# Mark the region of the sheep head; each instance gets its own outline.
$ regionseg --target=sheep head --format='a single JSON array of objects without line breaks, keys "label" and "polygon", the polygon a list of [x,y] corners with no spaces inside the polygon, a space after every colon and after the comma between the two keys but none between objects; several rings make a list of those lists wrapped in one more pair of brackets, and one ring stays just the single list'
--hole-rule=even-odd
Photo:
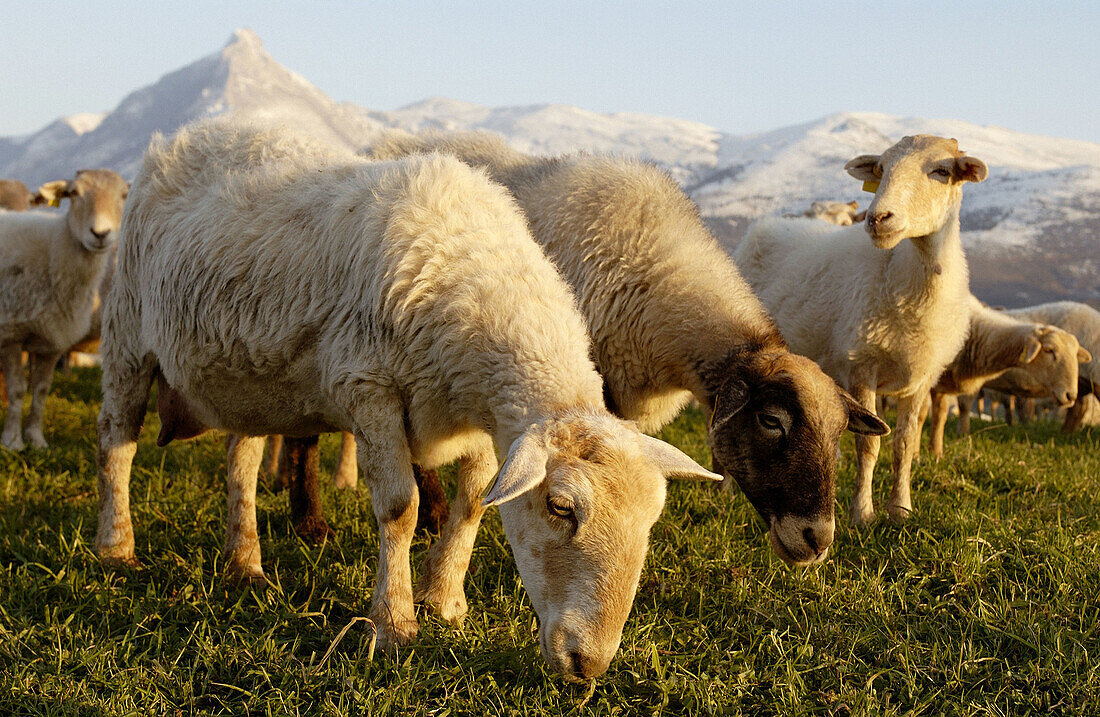
[{"label": "sheep head", "polygon": [[77,171],[74,179],[49,182],[40,186],[34,198],[34,204],[41,205],[59,206],[61,199],[69,199],[68,223],[71,235],[89,251],[97,253],[108,251],[115,244],[129,185],[114,171],[103,169]]},{"label": "sheep head", "polygon": [[864,181],[878,183],[874,198],[867,210],[866,227],[875,246],[885,249],[892,248],[905,239],[932,235],[941,230],[956,213],[961,200],[963,183],[983,181],[989,173],[985,163],[958,150],[957,140],[925,135],[907,136],[880,155],[862,155],[847,162],[845,168],[851,176]]},{"label": "sheep head", "polygon": [[504,528],[526,590],[540,620],[540,646],[544,657],[554,670],[573,680],[589,679],[605,672],[619,644],[624,624],[633,601],[647,549],[649,532],[664,507],[666,478],[675,477],[703,480],[721,480],[674,447],[641,433],[633,424],[600,412],[570,413],[533,425],[515,441],[494,485],[485,499],[485,505],[498,505]]}]

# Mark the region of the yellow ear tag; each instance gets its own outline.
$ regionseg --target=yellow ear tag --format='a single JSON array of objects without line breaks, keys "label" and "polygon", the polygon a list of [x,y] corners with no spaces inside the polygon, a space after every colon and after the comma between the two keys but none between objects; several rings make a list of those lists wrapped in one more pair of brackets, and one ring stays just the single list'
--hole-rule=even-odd
[{"label": "yellow ear tag", "polygon": [[862,186],[863,191],[873,194],[877,192],[880,182],[878,181],[865,181]]},{"label": "yellow ear tag", "polygon": [[48,200],[48,205],[52,207],[60,207],[60,198],[55,196]]}]

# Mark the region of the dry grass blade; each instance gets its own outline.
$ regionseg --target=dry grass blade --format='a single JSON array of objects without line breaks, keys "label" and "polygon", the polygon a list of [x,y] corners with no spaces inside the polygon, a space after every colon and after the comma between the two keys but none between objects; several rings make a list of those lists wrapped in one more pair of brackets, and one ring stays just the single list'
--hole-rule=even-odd
[{"label": "dry grass blade", "polygon": [[366,617],[357,617],[349,621],[341,630],[334,639],[322,657],[320,661],[314,669],[316,675],[323,667],[333,651],[346,635],[352,626],[360,622],[368,622],[373,630],[369,647],[368,660],[373,660],[374,653],[377,634],[377,628],[371,619]]}]

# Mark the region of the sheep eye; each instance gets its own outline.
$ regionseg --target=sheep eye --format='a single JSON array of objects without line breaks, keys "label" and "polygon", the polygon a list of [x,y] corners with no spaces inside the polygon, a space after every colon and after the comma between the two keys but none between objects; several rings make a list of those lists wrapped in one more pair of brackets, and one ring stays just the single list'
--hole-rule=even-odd
[{"label": "sheep eye", "polygon": [[764,413],[757,413],[757,420],[761,427],[770,431],[783,431],[783,424],[778,418],[772,415]]},{"label": "sheep eye", "polygon": [[930,175],[944,178],[950,178],[951,174],[947,168],[939,167],[931,171]]},{"label": "sheep eye", "polygon": [[547,497],[547,505],[548,509],[551,514],[564,519],[571,519],[574,514],[574,508],[572,504],[564,499],[556,497]]}]

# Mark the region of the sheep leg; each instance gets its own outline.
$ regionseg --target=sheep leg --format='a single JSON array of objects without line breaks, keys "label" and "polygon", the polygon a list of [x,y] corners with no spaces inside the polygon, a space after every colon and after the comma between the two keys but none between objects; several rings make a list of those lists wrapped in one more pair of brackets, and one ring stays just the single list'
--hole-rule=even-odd
[{"label": "sheep leg", "polygon": [[956,428],[956,434],[961,436],[970,434],[970,419],[971,409],[976,398],[971,395],[960,395],[957,400],[959,416]]},{"label": "sheep leg", "polygon": [[371,609],[369,615],[375,626],[378,646],[387,651],[409,643],[415,638],[418,628],[413,606],[410,553],[417,517],[418,493],[412,469],[412,460],[406,439],[402,404],[387,393],[378,392],[367,396],[357,396],[361,405],[371,407],[353,414],[357,417],[355,433],[359,466],[370,490],[373,508],[379,527],[379,558]]},{"label": "sheep leg", "polygon": [[888,512],[892,520],[899,522],[904,521],[911,513],[911,476],[912,462],[919,448],[920,426],[917,420],[921,404],[928,392],[926,388],[912,395],[898,397],[897,423],[893,441],[893,484],[888,506]]},{"label": "sheep leg", "polygon": [[[874,518],[873,489],[873,474],[880,448],[880,437],[856,434],[855,439],[857,458],[857,486],[850,505],[849,519],[856,527],[866,527]],[[867,385],[856,385],[850,392],[857,401],[866,409],[872,412],[876,411],[876,398],[875,391]]]},{"label": "sheep leg", "polygon": [[437,469],[424,469],[414,464],[414,471],[420,495],[418,514],[417,531],[423,533],[440,534],[444,525],[449,518],[449,511],[446,494],[442,486]]},{"label": "sheep leg", "polygon": [[497,462],[491,441],[487,439],[478,450],[460,460],[457,492],[451,508],[451,517],[443,528],[441,538],[432,545],[425,560],[417,587],[416,600],[425,604],[447,621],[457,623],[465,616],[467,609],[463,583],[469,564],[480,521],[484,512],[481,502],[481,496],[496,474]]},{"label": "sheep leg", "polygon": [[33,354],[30,359],[30,385],[32,392],[32,396],[24,433],[26,443],[36,448],[45,449],[48,445],[44,436],[43,429],[44,409],[56,365],[61,355],[59,352],[48,354]]},{"label": "sheep leg", "polygon": [[1092,394],[1080,391],[1074,404],[1067,410],[1061,430],[1065,433],[1072,433],[1079,429],[1083,422],[1086,411],[1087,399]]},{"label": "sheep leg", "polygon": [[283,453],[292,520],[295,532],[307,542],[320,543],[334,534],[324,516],[321,502],[319,482],[319,435],[302,438],[285,437]]},{"label": "sheep leg", "polygon": [[283,435],[272,435],[267,437],[266,446],[266,453],[262,463],[262,471],[267,478],[271,489],[276,492],[283,490],[286,486],[285,477],[280,471],[280,461],[283,443]]},{"label": "sheep leg", "polygon": [[264,584],[256,512],[256,496],[257,478],[264,447],[264,437],[227,434],[227,528],[224,554],[228,556],[227,573],[231,580],[257,585]]},{"label": "sheep leg", "polygon": [[944,437],[946,421],[948,416],[950,395],[933,392],[932,397],[930,433],[930,451],[936,459],[942,458],[944,451]]},{"label": "sheep leg", "polygon": [[25,390],[25,380],[20,346],[16,344],[10,344],[3,347],[0,351],[0,356],[6,381],[6,395],[8,402],[8,407],[3,431],[0,442],[5,447],[14,451],[22,450],[24,446],[21,429],[23,399]]},{"label": "sheep leg", "polygon": [[132,461],[136,451],[136,442],[144,420],[149,392],[156,372],[156,364],[152,357],[143,360],[130,357],[116,358],[109,349],[105,355],[103,379],[103,402],[98,419],[98,486],[99,502],[98,523],[95,548],[97,555],[105,562],[136,564],[129,498],[129,486]]},{"label": "sheep leg", "polygon": [[1008,425],[1013,426],[1016,424],[1016,396],[1009,394],[1005,400],[1004,406],[1005,412],[1005,420]]},{"label": "sheep leg", "polygon": [[358,481],[358,469],[356,457],[356,450],[354,437],[351,433],[343,432],[341,436],[341,442],[340,453],[333,479],[335,487],[356,490]]}]

